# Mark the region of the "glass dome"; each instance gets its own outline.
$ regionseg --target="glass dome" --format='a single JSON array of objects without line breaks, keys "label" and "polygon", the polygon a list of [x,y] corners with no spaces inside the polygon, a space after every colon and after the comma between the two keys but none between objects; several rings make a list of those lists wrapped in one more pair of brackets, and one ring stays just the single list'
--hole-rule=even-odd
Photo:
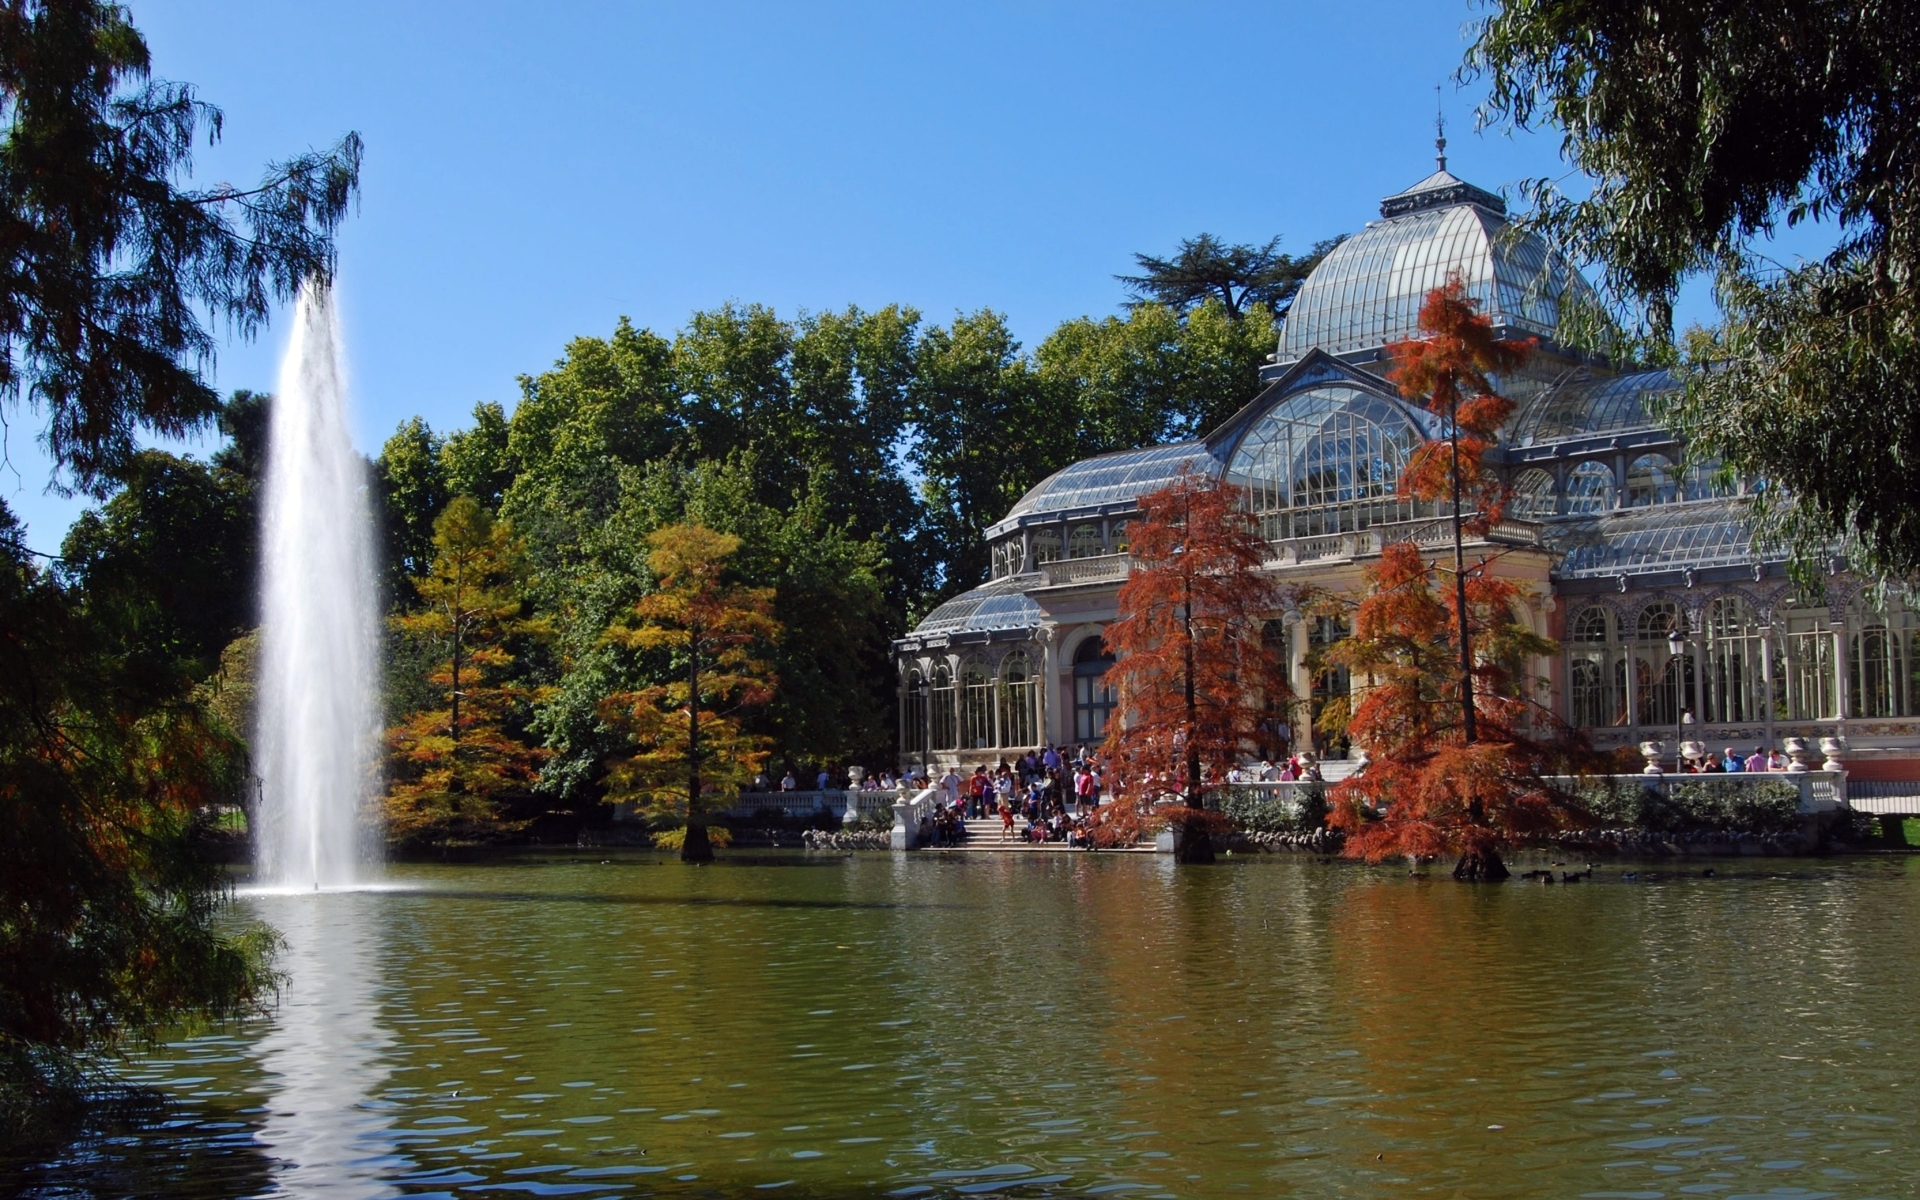
[{"label": "glass dome", "polygon": [[914,628],[913,636],[982,631],[1034,628],[1042,624],[1039,604],[1021,589],[1033,586],[1031,578],[1010,576],[991,581],[952,598],[935,609]]},{"label": "glass dome", "polygon": [[1220,465],[1203,442],[1194,441],[1111,453],[1077,462],[1051,475],[1028,491],[997,524],[985,532],[990,538],[1027,523],[1037,516],[1092,509],[1132,507],[1139,496],[1172,482],[1185,468],[1209,477],[1218,476]]},{"label": "glass dome", "polygon": [[1277,362],[1295,362],[1314,347],[1335,355],[1378,348],[1416,335],[1418,310],[1426,294],[1456,273],[1495,324],[1550,338],[1558,327],[1561,297],[1571,291],[1591,291],[1576,271],[1537,237],[1509,226],[1499,198],[1441,171],[1382,203],[1383,220],[1374,222],[1330,252],[1300,288],[1280,333]]},{"label": "glass dome", "polygon": [[1595,378],[1582,371],[1569,373],[1526,403],[1512,425],[1512,441],[1521,445],[1656,426],[1648,398],[1676,391],[1680,385],[1669,371],[1657,370],[1618,376]]}]

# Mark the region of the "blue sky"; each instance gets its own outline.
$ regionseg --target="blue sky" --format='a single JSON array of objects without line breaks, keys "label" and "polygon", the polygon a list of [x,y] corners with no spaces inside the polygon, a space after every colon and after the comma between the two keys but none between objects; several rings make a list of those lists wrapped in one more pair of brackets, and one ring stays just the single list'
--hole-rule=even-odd
[{"label": "blue sky", "polygon": [[[228,115],[224,142],[199,156],[196,180],[250,182],[270,160],[359,130],[367,144],[362,201],[341,237],[341,281],[359,445],[370,452],[410,413],[449,430],[482,400],[514,401],[517,375],[545,369],[574,335],[607,333],[621,314],[665,332],[727,299],[797,310],[908,303],[936,322],[985,305],[1005,312],[1029,346],[1064,318],[1114,311],[1131,251],[1164,251],[1201,230],[1249,242],[1278,234],[1296,251],[1375,216],[1377,200],[1431,171],[1435,84],[1443,84],[1454,171],[1491,188],[1562,170],[1553,138],[1473,133],[1474,93],[1451,83],[1477,9],[1445,2],[908,5],[371,3],[136,3],[133,18],[150,40],[157,76],[189,82]],[[48,496],[33,414],[12,412],[0,488],[41,550],[52,550],[80,503]],[[219,389],[272,389],[284,321],[251,344],[229,345],[216,365]]]}]

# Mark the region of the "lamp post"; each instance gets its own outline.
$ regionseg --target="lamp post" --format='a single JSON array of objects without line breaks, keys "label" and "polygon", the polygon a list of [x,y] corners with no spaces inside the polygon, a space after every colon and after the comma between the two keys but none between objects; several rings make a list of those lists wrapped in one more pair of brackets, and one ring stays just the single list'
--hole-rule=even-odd
[{"label": "lamp post", "polygon": [[1676,628],[1670,632],[1667,639],[1670,653],[1670,664],[1674,679],[1676,711],[1676,773],[1683,772],[1686,728],[1693,722],[1693,714],[1683,709],[1684,675],[1684,665],[1681,660],[1688,646],[1687,638]]},{"label": "lamp post", "polygon": [[922,710],[923,724],[922,766],[923,779],[931,784],[930,763],[931,735],[932,727],[930,707],[930,684],[924,679],[916,686]]}]

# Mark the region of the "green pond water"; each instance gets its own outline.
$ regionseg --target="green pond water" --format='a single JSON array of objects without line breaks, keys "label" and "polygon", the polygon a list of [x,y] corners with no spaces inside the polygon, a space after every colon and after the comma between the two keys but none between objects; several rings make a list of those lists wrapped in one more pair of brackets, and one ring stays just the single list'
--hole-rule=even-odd
[{"label": "green pond water", "polygon": [[286,934],[287,991],[274,1018],[153,1048],[126,1069],[176,1100],[159,1118],[83,1138],[49,1162],[0,1165],[0,1192],[51,1196],[1080,1196],[1868,1197],[1920,1195],[1920,859],[1770,860],[1630,866],[1606,865],[1588,884],[1477,886],[1281,856],[1182,870],[1153,855],[765,855],[697,869],[647,856],[563,855],[459,867],[393,866],[387,891],[243,899]]}]

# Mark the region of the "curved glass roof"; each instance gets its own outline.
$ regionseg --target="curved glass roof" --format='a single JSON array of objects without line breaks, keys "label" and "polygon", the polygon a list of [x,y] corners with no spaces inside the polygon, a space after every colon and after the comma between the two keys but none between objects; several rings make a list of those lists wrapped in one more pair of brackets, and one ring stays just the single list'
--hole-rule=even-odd
[{"label": "curved glass roof", "polygon": [[1657,426],[1658,422],[1649,412],[1649,397],[1675,391],[1681,386],[1669,370],[1658,370],[1595,379],[1583,371],[1569,373],[1526,403],[1512,426],[1512,440],[1519,445]]},{"label": "curved glass roof", "polygon": [[1589,291],[1585,280],[1537,237],[1509,226],[1492,196],[1442,171],[1383,203],[1386,219],[1374,222],[1330,252],[1301,286],[1281,329],[1277,361],[1296,361],[1314,347],[1335,355],[1378,347],[1417,335],[1417,312],[1426,294],[1456,273],[1497,325],[1513,326],[1547,338],[1558,328],[1560,297],[1570,291]]},{"label": "curved glass roof", "polygon": [[1185,469],[1216,478],[1222,466],[1203,442],[1195,441],[1111,453],[1079,461],[1049,476],[1026,493],[1000,522],[986,532],[991,538],[1035,515],[1085,509],[1131,506],[1139,496],[1171,482]]},{"label": "curved glass roof", "polygon": [[917,625],[910,636],[980,631],[1034,628],[1042,624],[1039,604],[1021,590],[1036,585],[1039,577],[1030,574],[1001,577],[952,598],[935,609]]},{"label": "curved glass roof", "polygon": [[1741,565],[1758,561],[1753,536],[1734,501],[1716,500],[1638,508],[1556,523],[1548,527],[1548,543],[1565,554],[1555,574],[1563,578],[1608,576],[1625,573]]}]

